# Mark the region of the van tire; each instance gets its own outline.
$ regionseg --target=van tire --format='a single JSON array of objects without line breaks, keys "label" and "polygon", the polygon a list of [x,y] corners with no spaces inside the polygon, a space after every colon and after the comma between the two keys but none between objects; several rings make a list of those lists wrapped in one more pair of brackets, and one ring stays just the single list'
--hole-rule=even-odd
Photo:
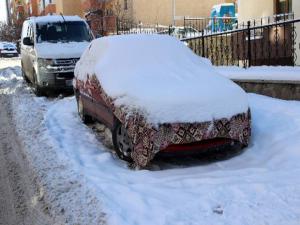
[{"label": "van tire", "polygon": [[39,97],[43,96],[43,92],[39,86],[37,82],[37,76],[35,71],[33,71],[33,91],[37,97]]},{"label": "van tire", "polygon": [[22,66],[22,70],[21,73],[22,71],[22,76],[24,80],[26,83],[30,83],[30,81],[27,76],[23,68],[23,64]]}]

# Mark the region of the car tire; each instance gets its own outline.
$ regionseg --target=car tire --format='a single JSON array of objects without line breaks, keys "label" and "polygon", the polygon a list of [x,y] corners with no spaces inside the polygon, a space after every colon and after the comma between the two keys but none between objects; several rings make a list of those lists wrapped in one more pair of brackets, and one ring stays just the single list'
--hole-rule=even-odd
[{"label": "car tire", "polygon": [[37,97],[39,97],[43,96],[43,92],[39,86],[37,82],[37,76],[34,70],[33,75],[33,91]]},{"label": "car tire", "polygon": [[132,141],[128,135],[128,133],[125,127],[121,122],[117,120],[117,121],[112,132],[112,135],[113,143],[116,153],[120,159],[124,160],[131,163],[132,162],[133,162],[131,155],[132,149],[133,151],[133,146]]},{"label": "car tire", "polygon": [[85,124],[91,123],[93,121],[91,116],[87,115],[85,112],[83,103],[82,98],[80,94],[78,94],[76,95],[77,103],[78,114],[82,122]]}]

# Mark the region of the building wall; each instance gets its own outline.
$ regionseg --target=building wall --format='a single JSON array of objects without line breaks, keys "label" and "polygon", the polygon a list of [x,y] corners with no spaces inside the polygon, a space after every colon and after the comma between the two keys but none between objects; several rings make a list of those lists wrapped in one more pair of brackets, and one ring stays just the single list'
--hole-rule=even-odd
[{"label": "building wall", "polygon": [[[153,24],[160,23],[158,24],[168,25],[173,24],[173,0],[132,0],[132,8],[133,17],[136,22],[140,21],[143,23]],[[182,20],[184,16],[195,17],[209,17],[211,9],[212,9],[213,5],[219,4],[227,2],[235,2],[235,0],[201,0],[203,1],[195,0],[176,0],[175,15],[178,19],[175,25],[180,25],[178,20]]]},{"label": "building wall", "polygon": [[82,4],[81,0],[56,0],[56,13],[58,14],[62,13],[65,15],[77,15],[82,17],[83,15],[83,9],[81,4]]},{"label": "building wall", "polygon": [[262,17],[267,17],[273,15],[274,15],[274,0],[250,0],[252,1],[246,0],[238,0],[238,11],[239,15],[238,18],[240,23],[245,22],[251,19],[261,18]]},{"label": "building wall", "polygon": [[[297,61],[296,62],[297,65],[300,66],[300,24],[299,22],[296,26],[297,37],[296,42],[297,43],[296,46]],[[299,19],[300,17],[300,1],[298,0],[294,0],[292,4],[293,10],[295,14],[295,18]]]}]

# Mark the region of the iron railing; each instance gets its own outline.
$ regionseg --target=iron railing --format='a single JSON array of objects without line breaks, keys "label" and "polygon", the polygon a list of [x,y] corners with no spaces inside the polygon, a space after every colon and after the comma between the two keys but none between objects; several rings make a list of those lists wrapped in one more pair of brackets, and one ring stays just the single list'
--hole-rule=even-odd
[{"label": "iron railing", "polygon": [[297,59],[296,48],[298,48],[297,37],[295,26],[300,26],[300,19],[294,19],[294,14],[284,14],[271,17],[262,18],[258,20],[252,20],[245,23],[227,26],[225,30],[219,31],[214,31],[208,28],[209,22],[200,18],[184,18],[184,27],[165,26],[157,24],[155,25],[136,24],[131,21],[121,20],[116,20],[116,26],[110,28],[110,32],[106,35],[145,34],[162,34],[175,36],[185,43],[197,54],[203,57],[210,59],[213,64],[219,66],[221,65],[246,67],[265,65],[281,65],[294,66]]},{"label": "iron railing", "polygon": [[262,20],[258,25],[256,21],[249,21],[245,24],[239,25],[233,29],[221,32],[202,32],[202,35],[194,37],[180,39],[185,42],[197,54],[205,58],[209,58],[214,65],[224,65],[228,66],[233,65],[247,67],[265,65],[281,65],[294,66],[297,59],[296,49],[299,43],[296,43],[296,39],[297,35],[295,27],[296,25],[300,26],[300,19],[291,19],[285,16],[280,19],[269,20],[265,25]]}]

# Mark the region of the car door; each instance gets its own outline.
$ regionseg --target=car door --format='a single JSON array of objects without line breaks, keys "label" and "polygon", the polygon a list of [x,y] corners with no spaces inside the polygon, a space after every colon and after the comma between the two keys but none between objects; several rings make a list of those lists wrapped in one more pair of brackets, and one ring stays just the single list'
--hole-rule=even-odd
[{"label": "car door", "polygon": [[113,128],[114,122],[114,115],[112,110],[106,103],[102,97],[101,92],[102,92],[101,89],[99,82],[97,80],[93,80],[96,82],[91,82],[91,86],[90,88],[93,101],[93,110],[94,114],[98,121],[99,121],[104,124],[110,128]]}]

